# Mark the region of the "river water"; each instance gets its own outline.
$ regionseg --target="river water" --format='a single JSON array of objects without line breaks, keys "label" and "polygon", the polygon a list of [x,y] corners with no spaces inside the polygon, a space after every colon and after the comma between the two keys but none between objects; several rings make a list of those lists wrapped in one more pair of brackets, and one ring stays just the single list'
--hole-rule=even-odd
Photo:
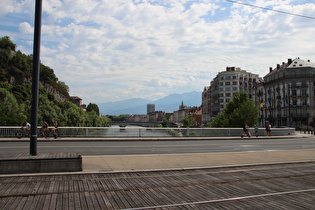
[{"label": "river water", "polygon": [[166,132],[170,129],[145,128],[147,127],[131,126],[121,127],[113,125],[114,126],[109,127],[105,132],[105,136],[108,137],[164,137],[173,136]]}]

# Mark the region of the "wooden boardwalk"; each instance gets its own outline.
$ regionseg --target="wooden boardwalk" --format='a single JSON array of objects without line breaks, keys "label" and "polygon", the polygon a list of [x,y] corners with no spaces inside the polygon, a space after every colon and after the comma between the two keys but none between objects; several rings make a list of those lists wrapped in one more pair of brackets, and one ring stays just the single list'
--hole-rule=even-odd
[{"label": "wooden boardwalk", "polygon": [[80,174],[76,173],[69,174],[0,176],[0,209],[6,210],[11,209],[21,209],[25,210],[32,209],[315,209],[315,162],[306,162],[302,163],[294,163],[265,165],[186,170],[157,171],[137,172]]}]

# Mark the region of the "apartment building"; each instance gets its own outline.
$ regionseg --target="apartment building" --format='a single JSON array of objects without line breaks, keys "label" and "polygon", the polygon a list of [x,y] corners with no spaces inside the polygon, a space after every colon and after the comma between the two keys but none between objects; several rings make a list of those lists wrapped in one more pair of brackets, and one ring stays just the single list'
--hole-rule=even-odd
[{"label": "apartment building", "polygon": [[262,125],[268,121],[272,126],[279,127],[283,126],[300,127],[306,125],[314,119],[315,115],[315,96],[315,63],[311,63],[310,60],[305,61],[299,58],[293,60],[289,58],[287,62],[282,62],[282,64],[277,64],[276,68],[270,68],[268,73],[264,78],[264,82],[259,85],[258,84],[259,90],[257,88],[256,100],[259,102],[258,105],[260,109],[259,117]]},{"label": "apartment building", "polygon": [[260,79],[258,74],[254,74],[241,69],[242,68],[231,67],[227,67],[226,71],[220,72],[217,75],[210,83],[210,85],[204,88],[202,101],[203,113],[202,117],[203,125],[210,121],[211,117],[213,117],[223,110],[224,107],[233,96],[236,91],[240,92],[244,91],[248,93],[249,98],[255,99],[255,88],[257,84]]}]

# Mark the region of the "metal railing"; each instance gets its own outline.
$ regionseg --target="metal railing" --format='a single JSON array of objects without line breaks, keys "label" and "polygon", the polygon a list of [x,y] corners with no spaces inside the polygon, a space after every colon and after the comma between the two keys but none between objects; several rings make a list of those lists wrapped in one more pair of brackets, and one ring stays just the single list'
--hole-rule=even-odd
[{"label": "metal railing", "polygon": [[[166,128],[132,127],[122,127],[114,126],[112,127],[60,127],[58,132],[60,137],[89,137],[104,138],[135,137],[223,137],[227,137],[240,136],[243,132],[242,128]],[[0,126],[0,137],[5,138],[11,137],[15,137],[17,132],[21,130],[21,127],[14,126],[8,127],[4,126]],[[295,134],[295,128],[272,128],[271,135],[274,136],[291,135]],[[265,136],[266,132],[264,128],[259,128],[258,133],[261,136]],[[248,129],[253,136],[255,132],[253,128]],[[50,130],[54,127],[49,127]]]}]

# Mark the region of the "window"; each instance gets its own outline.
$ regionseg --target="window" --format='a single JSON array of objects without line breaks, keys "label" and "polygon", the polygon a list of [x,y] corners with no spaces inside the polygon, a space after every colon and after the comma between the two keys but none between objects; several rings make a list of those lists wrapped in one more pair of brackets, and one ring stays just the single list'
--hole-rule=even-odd
[{"label": "window", "polygon": [[230,82],[225,82],[225,85],[230,85]]},{"label": "window", "polygon": [[233,81],[233,85],[237,85],[237,81]]},{"label": "window", "polygon": [[295,89],[293,90],[292,91],[292,96],[296,96],[297,94],[297,90]]},{"label": "window", "polygon": [[226,93],[225,95],[226,97],[230,97],[231,95],[231,93]]}]

